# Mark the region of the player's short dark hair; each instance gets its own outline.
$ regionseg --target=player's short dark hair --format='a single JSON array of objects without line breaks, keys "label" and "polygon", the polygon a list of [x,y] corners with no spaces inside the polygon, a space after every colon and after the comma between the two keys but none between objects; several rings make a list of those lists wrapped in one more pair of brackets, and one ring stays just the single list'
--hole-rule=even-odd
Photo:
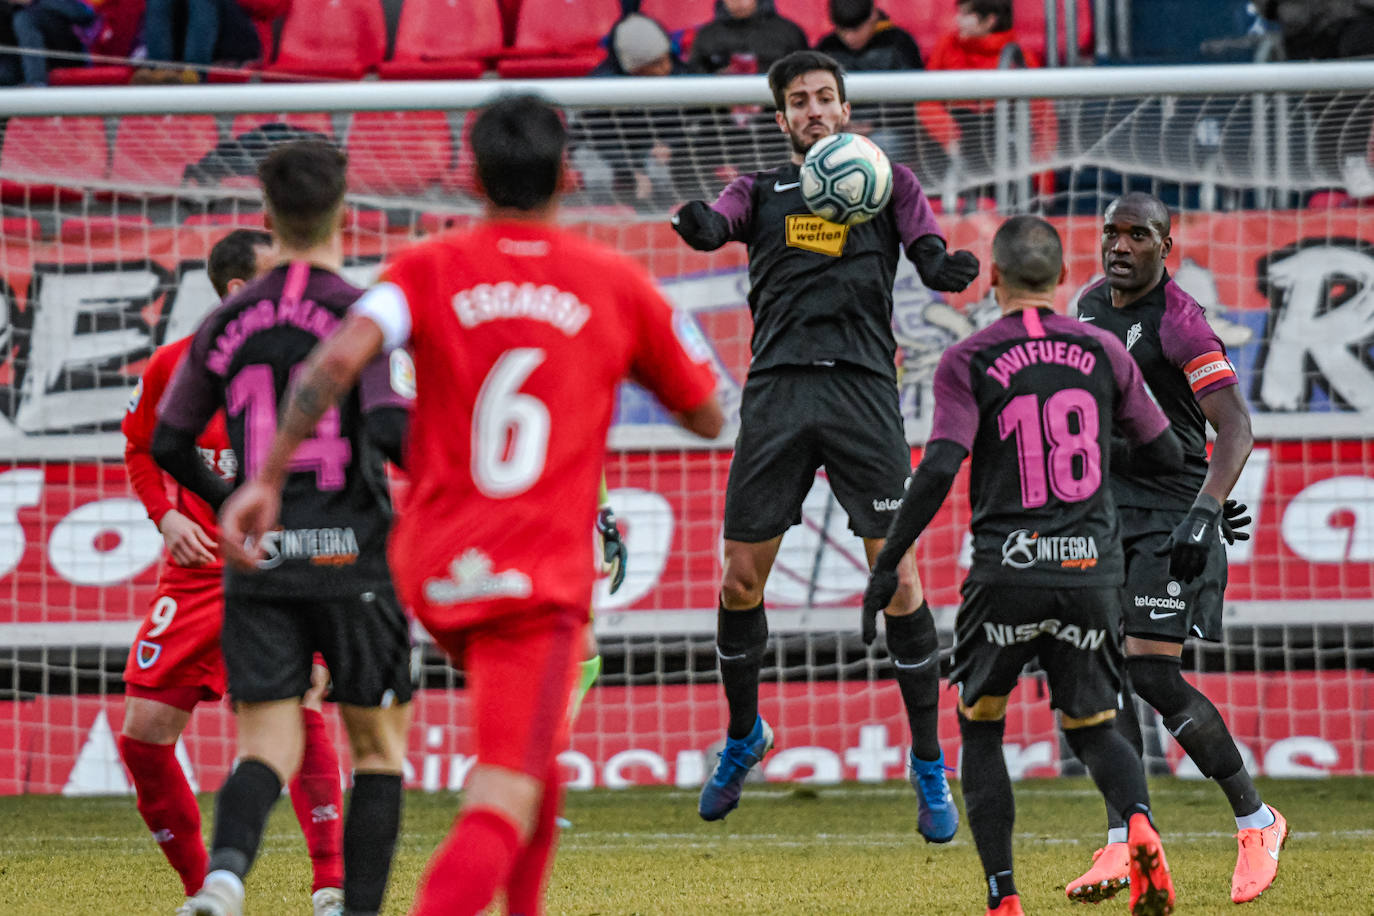
[{"label": "player's short dark hair", "polygon": [[346,191],[347,158],[343,151],[328,141],[310,139],[290,142],[275,147],[259,166],[258,172],[267,206],[272,218],[274,231],[284,244],[295,248],[308,248],[326,241],[337,226],[337,215]]},{"label": "player's short dark hair", "polygon": [[830,19],[835,27],[851,29],[855,28],[867,21],[872,15],[874,8],[874,0],[829,0],[828,9]]},{"label": "player's short dark hair", "polygon": [[257,261],[256,250],[261,247],[271,247],[272,236],[265,230],[235,229],[217,242],[210,251],[207,266],[209,278],[218,296],[222,298],[227,295],[229,282],[236,279],[247,281],[253,279],[257,272]]},{"label": "player's short dark hair", "polygon": [[994,33],[1010,30],[1013,25],[1013,17],[1012,0],[956,0],[956,8],[968,8],[972,13],[980,18],[991,16],[995,17],[993,28]]},{"label": "player's short dark hair", "polygon": [[547,204],[557,192],[562,172],[567,139],[567,130],[557,109],[536,95],[522,94],[501,98],[483,110],[476,120],[471,133],[471,144],[475,156],[477,177],[487,198],[498,206],[528,211]]},{"label": "player's short dark hair", "polygon": [[992,245],[993,260],[1006,286],[1030,292],[1042,292],[1054,289],[1057,285],[1063,268],[1063,246],[1059,234],[1051,224],[1038,216],[1020,215],[1008,219],[996,232]]},{"label": "player's short dark hair", "polygon": [[842,104],[846,99],[843,67],[833,58],[819,51],[802,49],[788,54],[776,61],[768,70],[768,82],[778,111],[784,111],[786,107],[786,87],[801,75],[815,71],[828,71],[834,76],[838,89],[839,100]]},{"label": "player's short dark hair", "polygon": [[1133,191],[1125,194],[1109,203],[1104,216],[1118,206],[1127,206],[1138,209],[1145,213],[1152,227],[1158,231],[1161,237],[1167,237],[1171,231],[1171,218],[1166,204],[1156,196],[1142,191]]}]

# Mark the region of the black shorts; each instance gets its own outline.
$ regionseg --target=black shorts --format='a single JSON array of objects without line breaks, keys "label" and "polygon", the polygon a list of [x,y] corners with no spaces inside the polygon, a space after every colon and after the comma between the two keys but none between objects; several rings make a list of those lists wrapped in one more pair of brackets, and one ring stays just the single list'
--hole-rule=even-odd
[{"label": "black shorts", "polygon": [[950,681],[958,686],[961,701],[968,707],[983,697],[1007,696],[1015,687],[1026,663],[1036,658],[1047,675],[1052,707],[1073,718],[1085,718],[1117,707],[1121,683],[1121,657],[1118,632],[1120,623],[1120,591],[1116,586],[1071,588],[1003,585],[965,582],[955,628],[955,643]]},{"label": "black shorts", "polygon": [[300,697],[309,689],[313,654],[320,651],[331,673],[330,698],[335,702],[363,707],[378,707],[409,702],[412,693],[409,624],[390,585],[352,595],[321,598],[271,598],[255,595],[227,595],[221,640],[231,698],[243,702],[265,702]]},{"label": "black shorts", "polygon": [[1172,531],[1182,519],[1187,510],[1161,510],[1119,507],[1126,568],[1126,581],[1123,595],[1125,635],[1181,643],[1191,636],[1213,642],[1222,641],[1223,596],[1229,575],[1225,547],[1219,536],[1212,546],[1203,573],[1188,583],[1172,579],[1168,574],[1169,556],[1154,556],[1155,551],[1166,543]]},{"label": "black shorts", "polygon": [[801,521],[801,509],[819,468],[824,465],[833,494],[848,515],[850,531],[862,538],[884,538],[911,474],[911,450],[906,440],[895,382],[871,371],[842,366],[782,367],[751,375],[744,388],[740,412],[740,428],[728,477],[724,517],[724,537],[737,542],[763,542],[778,536]]}]

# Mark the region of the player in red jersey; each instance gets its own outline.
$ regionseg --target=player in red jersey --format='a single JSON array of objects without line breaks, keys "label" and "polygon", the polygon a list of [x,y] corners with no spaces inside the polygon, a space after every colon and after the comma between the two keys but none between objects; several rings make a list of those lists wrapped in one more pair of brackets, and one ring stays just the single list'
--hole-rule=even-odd
[{"label": "player in red jersey", "polygon": [[397,588],[439,644],[464,667],[471,687],[478,762],[465,785],[463,812],[423,878],[413,914],[478,914],[503,887],[510,913],[543,913],[543,885],[552,861],[560,797],[555,758],[567,740],[566,712],[595,575],[589,531],[597,513],[597,490],[617,385],[628,376],[654,393],[686,429],[708,438],[718,434],[723,420],[701,342],[672,310],[643,271],[615,252],[552,226],[567,140],[558,112],[531,96],[502,98],[481,114],[471,132],[478,176],[488,199],[485,220],[474,230],[425,242],[395,258],[341,327],[316,350],[297,382],[262,470],[230,498],[222,513],[225,549],[236,564],[256,560],[238,547],[277,524],[280,474],[327,407],[352,386],[362,366],[385,348],[408,343],[414,357],[417,395],[409,435],[410,491],[393,533],[390,552]]},{"label": "player in red jersey", "polygon": [[[130,483],[164,537],[167,553],[153,601],[133,643],[125,669],[126,702],[118,750],[134,781],[140,814],[180,878],[188,896],[198,889],[206,874],[207,859],[196,800],[175,756],[175,746],[198,702],[218,699],[225,693],[226,677],[219,642],[223,600],[222,569],[216,548],[217,525],[213,510],[198,496],[168,481],[150,454],[158,404],[192,338],[186,337],[158,348],[150,358],[121,427],[126,439],[125,461]],[[311,691],[301,700],[308,737],[305,764],[291,786],[292,802],[306,838],[313,866],[312,903],[316,916],[332,915],[342,903],[341,794],[338,758],[320,708],[327,679],[326,669],[318,666]],[[222,299],[274,264],[275,247],[269,233],[242,229],[223,237],[211,251],[208,266],[211,283]],[[209,467],[231,481],[238,463],[219,414],[196,442]]]}]

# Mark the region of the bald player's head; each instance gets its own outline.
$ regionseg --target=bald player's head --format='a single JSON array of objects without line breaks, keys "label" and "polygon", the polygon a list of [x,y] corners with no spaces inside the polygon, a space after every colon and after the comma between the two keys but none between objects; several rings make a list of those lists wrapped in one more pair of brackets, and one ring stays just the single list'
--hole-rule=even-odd
[{"label": "bald player's head", "polygon": [[1137,300],[1159,284],[1165,272],[1165,261],[1172,248],[1170,216],[1167,207],[1157,197],[1143,192],[1131,192],[1111,202],[1104,213],[1101,241],[1102,267],[1112,292],[1114,304],[1120,307]]},{"label": "bald player's head", "polygon": [[1171,220],[1167,206],[1158,198],[1148,193],[1136,191],[1128,193],[1112,201],[1105,210],[1104,219],[1111,220],[1118,210],[1124,209],[1139,216],[1143,222],[1150,226],[1162,237],[1170,236],[1171,229]]},{"label": "bald player's head", "polygon": [[1065,271],[1062,242],[1058,233],[1050,223],[1039,217],[1024,215],[1010,218],[999,228],[993,239],[992,248],[995,286],[1004,294],[1039,294],[1052,293],[1062,281]]}]

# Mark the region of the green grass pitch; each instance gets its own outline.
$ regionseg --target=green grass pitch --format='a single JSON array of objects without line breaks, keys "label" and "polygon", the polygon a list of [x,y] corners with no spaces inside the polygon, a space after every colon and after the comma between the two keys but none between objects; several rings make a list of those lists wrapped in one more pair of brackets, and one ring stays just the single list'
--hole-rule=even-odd
[{"label": "green grass pitch", "polygon": [[[848,785],[816,789],[750,785],[741,806],[725,823],[705,824],[695,815],[695,793],[661,789],[570,793],[566,808],[573,827],[565,832],[548,896],[550,914],[982,914],[981,872],[966,824],[951,845],[927,846],[915,832],[916,799],[904,783],[878,786]],[[1151,784],[1155,809],[1178,889],[1178,913],[1374,916],[1374,779],[1262,782],[1263,795],[1287,815],[1293,829],[1274,888],[1241,909],[1229,902],[1229,879],[1235,856],[1234,825],[1220,792],[1208,783],[1156,780]],[[140,823],[131,798],[0,797],[0,914],[172,914],[181,900],[179,885]],[[1062,887],[1085,868],[1103,833],[1102,803],[1090,784],[1080,778],[1018,784],[1016,838],[1017,880],[1028,914],[1125,912],[1124,896],[1095,907],[1066,901]],[[309,873],[304,844],[287,803],[278,804],[248,884],[248,916],[307,916]],[[458,803],[455,795],[410,793],[385,913],[405,914],[427,857],[447,831]],[[212,798],[204,795],[205,832],[209,831]]]}]

